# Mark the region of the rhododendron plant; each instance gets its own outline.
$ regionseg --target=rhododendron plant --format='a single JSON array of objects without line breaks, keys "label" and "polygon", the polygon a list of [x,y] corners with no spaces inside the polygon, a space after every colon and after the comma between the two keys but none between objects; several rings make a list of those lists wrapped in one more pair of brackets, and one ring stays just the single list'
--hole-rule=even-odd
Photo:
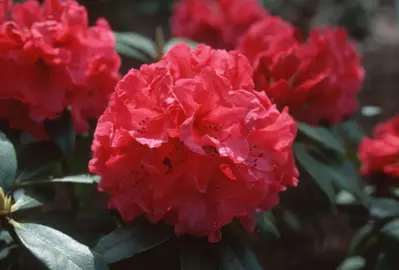
[{"label": "rhododendron plant", "polygon": [[174,226],[176,234],[188,233],[199,236],[207,235],[211,242],[219,241],[221,237],[220,228],[237,217],[250,229],[255,210],[268,210],[277,204],[279,192],[297,184],[298,172],[295,166],[291,147],[296,135],[296,124],[285,109],[280,113],[264,93],[254,91],[251,69],[247,60],[241,53],[215,50],[202,44],[192,51],[186,44],[178,44],[165,55],[162,60],[154,64],[141,66],[140,70],[132,69],[118,84],[107,109],[99,119],[92,148],[94,156],[89,165],[91,172],[101,176],[100,189],[110,195],[110,207],[118,209],[125,220],[131,220],[143,213],[152,223],[161,220]]},{"label": "rhododendron plant", "polygon": [[172,31],[175,36],[190,38],[198,42],[205,43],[214,47],[229,49],[234,48],[240,36],[254,23],[266,17],[268,13],[260,4],[257,0],[181,0],[176,3],[171,21]]},{"label": "rhododendron plant", "polygon": [[[43,126],[45,120],[58,118],[65,109],[69,109],[73,119],[77,132],[85,132],[88,128],[88,119],[98,117],[106,107],[108,99],[119,78],[118,71],[120,64],[120,60],[115,50],[115,42],[113,34],[106,20],[100,18],[94,27],[89,27],[86,9],[73,0],[64,1],[58,0],[46,0],[41,4],[35,0],[30,0],[23,3],[11,5],[6,1],[2,1],[2,7],[10,9],[10,18],[4,18],[0,28],[0,68],[2,76],[2,86],[0,90],[0,118],[8,121],[10,127],[27,131],[41,139],[46,137]],[[0,10],[5,14],[5,10]]]},{"label": "rhododendron plant", "polygon": [[364,175],[370,175],[381,172],[391,176],[398,177],[399,175],[399,115],[396,115],[391,119],[378,125],[374,130],[374,135],[372,138],[368,137],[364,137],[359,147],[359,158],[361,162],[361,173]]},{"label": "rhododendron plant", "polygon": [[294,27],[280,18],[271,16],[254,24],[241,39],[237,48],[241,52],[248,57],[254,70],[254,77],[256,88],[263,91],[280,107],[288,106],[292,115],[298,120],[314,124],[324,121],[335,123],[352,114],[357,109],[358,105],[356,96],[360,90],[364,76],[364,71],[354,45],[349,42],[346,30],[339,28],[333,28],[313,29],[305,43],[301,42],[299,33]]}]

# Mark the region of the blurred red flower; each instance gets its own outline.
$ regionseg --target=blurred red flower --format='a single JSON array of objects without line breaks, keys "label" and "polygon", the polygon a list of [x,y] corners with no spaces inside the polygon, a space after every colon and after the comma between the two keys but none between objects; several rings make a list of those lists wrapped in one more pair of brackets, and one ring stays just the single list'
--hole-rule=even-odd
[{"label": "blurred red flower", "polygon": [[288,186],[296,186],[298,174],[292,152],[292,145],[296,135],[296,124],[285,109],[280,113],[264,94],[253,90],[252,72],[248,61],[241,53],[218,50],[202,45],[193,50],[183,43],[174,46],[158,63],[143,66],[138,70],[132,69],[118,84],[107,109],[99,119],[92,147],[93,157],[89,164],[90,171],[101,176],[100,189],[110,195],[110,207],[116,208],[127,222],[143,213],[152,223],[161,220],[174,226],[177,235],[187,233],[199,236],[207,235],[210,242],[219,241],[221,237],[220,228],[237,217],[250,229],[256,209],[267,210],[278,204],[278,194]]},{"label": "blurred red flower", "polygon": [[358,155],[361,162],[361,173],[364,175],[372,175],[373,173],[382,172],[389,175],[397,177],[399,176],[399,115],[398,115],[385,122],[378,125],[374,130],[374,138],[364,137],[359,147],[359,153]]},{"label": "blurred red flower", "polygon": [[0,25],[0,67],[3,85],[0,91],[0,118],[8,121],[10,127],[27,131],[39,138],[45,138],[43,120],[57,118],[67,107],[70,111],[78,133],[88,130],[88,118],[98,118],[105,108],[109,97],[119,79],[118,71],[120,63],[120,59],[115,50],[115,40],[112,32],[107,22],[103,19],[99,19],[94,27],[89,27],[86,9],[75,1],[47,0],[42,4],[35,0],[28,0],[21,4],[13,4],[10,11],[11,18]]},{"label": "blurred red flower", "polygon": [[265,18],[268,14],[264,8],[259,4],[258,0],[180,0],[175,6],[171,22],[172,33],[176,36],[188,38],[198,42],[207,44],[216,48],[231,49],[235,47],[240,36],[255,22]]},{"label": "blurred red flower", "polygon": [[280,107],[288,106],[292,115],[298,120],[314,124],[324,120],[333,123],[339,122],[343,118],[350,115],[357,109],[358,105],[356,96],[360,90],[364,77],[364,70],[360,62],[360,58],[353,45],[349,41],[345,29],[333,28],[314,29],[310,34],[306,42],[302,43],[299,33],[292,25],[278,17],[271,16],[253,25],[241,39],[238,46],[238,50],[248,57],[254,70],[254,78],[257,89],[263,91]]}]

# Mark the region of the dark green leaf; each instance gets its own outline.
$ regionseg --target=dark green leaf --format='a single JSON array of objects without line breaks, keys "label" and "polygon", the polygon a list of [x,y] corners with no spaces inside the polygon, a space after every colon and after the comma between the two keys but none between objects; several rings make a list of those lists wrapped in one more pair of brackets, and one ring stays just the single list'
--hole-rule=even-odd
[{"label": "dark green leaf", "polygon": [[17,209],[17,211],[26,209],[33,208],[40,206],[44,203],[45,199],[41,198],[41,196],[37,194],[30,190],[29,191],[21,188],[16,190],[13,193],[13,195]]},{"label": "dark green leaf", "polygon": [[302,229],[302,227],[299,220],[295,214],[288,210],[283,210],[282,217],[283,221],[292,229],[297,231],[301,231]]},{"label": "dark green leaf", "polygon": [[66,183],[87,184],[94,184],[99,182],[100,181],[100,177],[96,175],[84,174],[80,175],[68,176],[61,178],[53,178],[41,180],[42,179],[34,179],[30,181],[24,182],[25,183],[20,186],[25,185],[41,184],[52,183]]},{"label": "dark green leaf", "polygon": [[273,213],[270,211],[262,213],[261,212],[258,216],[257,214],[257,220],[256,224],[262,233],[270,233],[276,237],[279,237],[280,235],[275,223],[275,219]]},{"label": "dark green leaf", "polygon": [[143,53],[133,47],[130,46],[124,43],[118,42],[116,44],[116,50],[119,54],[135,59],[139,60],[145,63],[150,62],[150,59]]},{"label": "dark green leaf", "polygon": [[114,32],[116,40],[117,43],[121,43],[139,50],[145,53],[151,57],[154,60],[157,56],[156,49],[156,44],[150,39],[144,36],[134,32]]},{"label": "dark green leaf", "polygon": [[354,120],[351,120],[344,122],[342,126],[347,133],[348,135],[354,142],[359,143],[361,140],[365,135],[365,133],[358,123]]},{"label": "dark green leaf", "polygon": [[46,120],[44,124],[45,129],[51,140],[55,142],[65,155],[69,155],[73,154],[75,147],[76,133],[74,125],[69,111],[65,111],[61,117],[53,120]]},{"label": "dark green leaf", "polygon": [[391,239],[397,242],[399,242],[399,218],[398,218],[388,222],[386,225],[385,224],[381,230],[381,233]]},{"label": "dark green leaf", "polygon": [[102,259],[101,256],[92,251],[86,246],[81,244],[70,237],[52,228],[37,224],[29,223],[24,223],[22,228],[16,228],[16,232],[22,244],[39,260],[50,269],[58,270],[59,269],[83,269],[85,270],[94,269],[92,270],[109,269]]},{"label": "dark green leaf", "polygon": [[179,43],[184,43],[190,46],[191,49],[194,49],[198,44],[198,43],[189,39],[183,38],[173,38],[166,42],[166,43],[163,49],[164,53],[166,53],[174,46]]},{"label": "dark green leaf", "polygon": [[395,217],[399,216],[399,201],[387,198],[377,198],[371,197],[369,198],[370,204],[370,215],[374,217],[381,218],[381,219],[391,217]]},{"label": "dark green leaf", "polygon": [[218,262],[213,253],[209,243],[203,243],[201,240],[203,239],[196,239],[191,241],[187,240],[188,241],[183,241],[180,252],[180,256],[181,270],[218,270]]},{"label": "dark green leaf", "polygon": [[231,245],[221,245],[220,262],[220,270],[245,270],[249,269],[254,270],[261,270],[263,269],[260,265],[256,257],[248,247],[237,243]]},{"label": "dark green leaf", "polygon": [[298,123],[298,130],[310,138],[311,138],[320,143],[326,147],[339,152],[341,153],[345,153],[345,149],[344,145],[340,142],[340,140],[335,137],[328,129],[318,126],[316,127],[303,123]]},{"label": "dark green leaf", "polygon": [[396,258],[396,261],[389,257],[386,253],[383,252],[379,254],[374,270],[395,270],[399,269],[399,264]]},{"label": "dark green leaf", "polygon": [[0,187],[2,187],[5,192],[8,192],[11,188],[14,182],[17,168],[17,160],[15,150],[13,144],[8,139],[4,133],[0,132]]},{"label": "dark green leaf", "polygon": [[302,166],[313,178],[317,184],[330,200],[331,204],[335,204],[335,191],[332,182],[331,177],[327,176],[326,173],[325,166],[312,157],[307,151],[305,145],[301,143],[295,143],[294,146],[294,152],[297,160]]},{"label": "dark green leaf", "polygon": [[338,268],[338,270],[357,270],[364,269],[366,262],[364,258],[360,256],[353,256],[355,257],[350,257],[346,259],[345,260]]},{"label": "dark green leaf", "polygon": [[362,115],[368,117],[372,117],[381,114],[382,110],[381,107],[375,106],[363,106],[361,109],[361,111]]},{"label": "dark green leaf", "polygon": [[[47,176],[50,174],[54,175],[56,177],[61,173],[60,168],[60,164],[59,162],[63,155],[60,149],[54,142],[50,141],[44,141],[30,144],[25,147],[19,155],[19,161],[20,173],[18,177],[18,182],[23,182],[43,174]],[[55,173],[56,175],[52,174]]]},{"label": "dark green leaf", "polygon": [[358,230],[358,231],[353,238],[348,249],[348,253],[349,255],[353,255],[356,254],[357,250],[365,243],[373,231],[374,229],[374,225],[372,224],[366,224]]},{"label": "dark green leaf", "polygon": [[367,198],[362,189],[362,182],[358,173],[358,170],[354,167],[352,163],[346,161],[342,166],[337,166],[329,165],[331,166],[324,165],[325,173],[327,175],[332,179],[334,185],[341,189],[345,190],[353,194],[362,204],[367,205]]},{"label": "dark green leaf", "polygon": [[101,239],[93,249],[103,256],[106,262],[110,264],[129,258],[135,255],[151,249],[163,243],[173,235],[173,231],[169,228],[161,224],[155,224],[157,225],[152,225],[147,228],[143,228],[130,225],[123,227],[117,229]]}]

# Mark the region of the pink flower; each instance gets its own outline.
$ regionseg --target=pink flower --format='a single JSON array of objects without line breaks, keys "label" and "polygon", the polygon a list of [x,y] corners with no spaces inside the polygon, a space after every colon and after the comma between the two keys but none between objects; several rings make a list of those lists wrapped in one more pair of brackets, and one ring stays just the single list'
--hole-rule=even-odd
[{"label": "pink flower", "polygon": [[180,0],[175,6],[171,24],[173,34],[180,37],[184,37],[192,39],[198,42],[205,43],[217,48],[222,48],[229,49],[234,48],[239,38],[253,23],[262,19],[268,15],[265,9],[259,4],[257,0]]},{"label": "pink flower", "polygon": [[371,175],[378,172],[382,172],[395,177],[399,177],[399,116],[395,116],[391,119],[378,125],[374,130],[374,138],[364,137],[359,147],[359,158],[361,162],[361,173],[364,175]]},{"label": "pink flower", "polygon": [[238,46],[238,50],[248,57],[254,70],[254,77],[256,88],[265,92],[280,108],[288,106],[292,115],[298,120],[307,122],[311,124],[317,124],[321,121],[326,120],[332,123],[338,122],[355,111],[358,106],[356,97],[361,88],[364,77],[364,70],[360,63],[360,58],[353,45],[349,43],[346,31],[339,28],[325,28],[321,30],[314,29],[304,44],[300,42],[298,32],[293,26],[277,17],[269,17],[252,26],[245,35],[243,35]]},{"label": "pink flower", "polygon": [[76,130],[80,133],[88,130],[88,118],[97,118],[106,107],[108,99],[114,88],[119,78],[118,72],[120,60],[115,50],[115,40],[108,24],[104,19],[98,20],[95,26],[89,28],[86,9],[75,1],[46,0],[41,4],[35,0],[28,0],[21,4],[14,4],[11,9],[11,19],[0,24],[0,70],[4,83],[0,93],[0,103],[5,104],[18,104],[18,113],[6,112],[0,114],[0,118],[6,119],[11,127],[27,131],[39,138],[46,138],[43,127],[43,121],[56,118],[67,108],[71,110]]},{"label": "pink flower", "polygon": [[199,236],[207,235],[210,242],[220,241],[220,228],[238,217],[244,224],[253,219],[254,211],[270,209],[278,203],[278,194],[288,186],[296,185],[298,174],[292,154],[292,144],[296,135],[296,124],[285,109],[281,114],[264,94],[254,91],[251,70],[245,57],[237,52],[228,52],[201,45],[192,51],[186,44],[177,44],[157,63],[143,66],[138,70],[133,69],[119,82],[106,110],[99,120],[92,147],[93,157],[89,165],[90,171],[101,176],[100,190],[110,194],[110,207],[118,209],[124,219],[128,221],[143,214],[152,222],[162,220],[174,226],[177,235],[187,233]]}]

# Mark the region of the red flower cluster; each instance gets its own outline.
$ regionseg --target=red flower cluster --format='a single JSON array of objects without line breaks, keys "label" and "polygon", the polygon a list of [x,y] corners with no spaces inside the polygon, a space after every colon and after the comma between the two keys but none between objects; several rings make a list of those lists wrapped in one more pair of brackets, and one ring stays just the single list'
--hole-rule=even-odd
[{"label": "red flower cluster", "polygon": [[[27,131],[39,138],[45,138],[43,120],[56,118],[67,108],[71,111],[77,132],[85,132],[88,128],[87,118],[96,118],[102,113],[119,78],[118,72],[120,60],[115,50],[115,42],[113,34],[107,22],[103,19],[98,20],[96,26],[89,27],[86,9],[73,0],[46,0],[41,4],[35,0],[28,0],[21,4],[11,5],[9,1],[2,1],[0,8],[0,13],[3,17],[0,27],[0,67],[3,85],[0,90],[0,119],[7,119],[10,127]],[[11,15],[10,19],[5,18],[9,6]]]},{"label": "red flower cluster", "polygon": [[364,75],[364,70],[360,62],[360,58],[354,47],[348,40],[348,36],[345,30],[338,28],[332,28],[314,29],[310,34],[306,42],[302,43],[299,37],[298,32],[293,26],[278,17],[271,16],[254,24],[241,39],[237,49],[249,58],[254,70],[254,78],[257,89],[264,91],[280,107],[288,106],[292,115],[298,120],[316,124],[324,120],[334,123],[353,113],[358,107],[356,96],[360,90]]},{"label": "red flower cluster", "polygon": [[364,137],[359,147],[359,158],[361,162],[361,173],[364,175],[371,175],[377,172],[382,172],[392,176],[399,177],[399,115],[377,126],[374,131],[374,138]]},{"label": "red flower cluster", "polygon": [[231,49],[235,47],[240,36],[255,22],[265,18],[268,14],[264,8],[258,2],[258,0],[182,0],[176,3],[171,23],[172,25],[172,33],[176,36],[189,38],[198,42],[207,44],[216,48]]},{"label": "red flower cluster", "polygon": [[99,119],[92,148],[94,154],[89,166],[91,172],[101,176],[100,189],[111,196],[110,207],[118,209],[124,219],[128,221],[143,214],[152,222],[163,220],[174,227],[177,235],[188,233],[199,236],[207,235],[210,242],[217,242],[221,237],[220,228],[237,217],[249,227],[255,210],[268,210],[278,202],[278,194],[288,186],[296,185],[298,174],[292,154],[292,145],[296,135],[296,124],[285,109],[280,113],[264,94],[253,90],[252,70],[247,59],[241,53],[216,50],[201,44],[194,51],[184,44],[177,44],[157,63],[143,66],[138,70],[132,69],[118,84],[107,109]]}]

